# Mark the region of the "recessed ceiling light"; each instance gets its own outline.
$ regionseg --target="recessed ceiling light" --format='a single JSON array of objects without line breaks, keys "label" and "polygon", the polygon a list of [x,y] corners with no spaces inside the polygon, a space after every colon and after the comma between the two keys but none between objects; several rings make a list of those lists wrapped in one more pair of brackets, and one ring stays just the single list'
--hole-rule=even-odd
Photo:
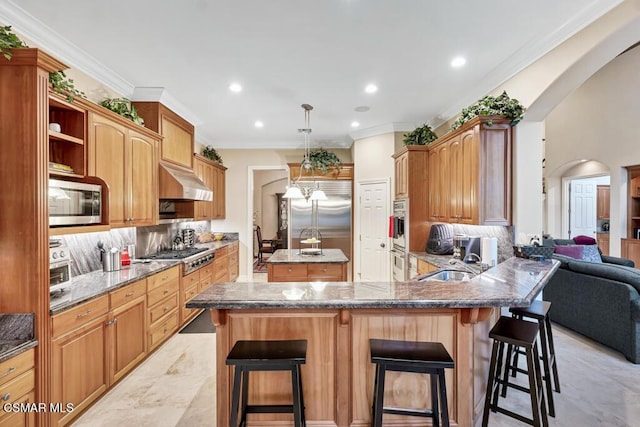
[{"label": "recessed ceiling light", "polygon": [[378,88],[375,84],[368,84],[365,88],[365,92],[371,94],[377,92]]},{"label": "recessed ceiling light", "polygon": [[230,90],[235,93],[238,93],[242,91],[242,86],[238,83],[232,83],[231,85],[230,83],[229,90]]},{"label": "recessed ceiling light", "polygon": [[264,127],[264,123],[261,121],[259,120],[255,122],[254,125],[257,128],[262,128]]},{"label": "recessed ceiling light", "polygon": [[356,128],[360,126],[360,123],[356,121],[354,121],[351,123],[351,127],[354,128]]},{"label": "recessed ceiling light", "polygon": [[466,60],[464,57],[460,56],[456,57],[451,61],[451,66],[455,68],[459,68],[465,65],[466,64]]},{"label": "recessed ceiling light", "polygon": [[359,112],[366,112],[370,110],[370,107],[366,106],[359,106],[354,108],[354,111]]}]

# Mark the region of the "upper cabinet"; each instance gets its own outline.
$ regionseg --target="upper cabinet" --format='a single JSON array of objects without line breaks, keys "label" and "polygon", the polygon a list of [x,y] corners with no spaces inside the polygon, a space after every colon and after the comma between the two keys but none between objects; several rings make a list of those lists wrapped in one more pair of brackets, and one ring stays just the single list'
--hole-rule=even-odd
[{"label": "upper cabinet", "polygon": [[95,111],[89,113],[88,164],[88,173],[102,179],[109,185],[109,224],[113,227],[147,226],[156,224],[158,216],[158,173],[157,146],[159,137],[150,132],[146,132],[138,126],[105,111],[104,115]]},{"label": "upper cabinet", "polygon": [[[479,225],[511,225],[512,136],[510,121],[499,116],[490,116],[471,120],[458,129],[440,138],[429,146],[429,217],[430,221],[451,222]],[[488,118],[492,123],[490,127],[486,122]]]},{"label": "upper cabinet", "polygon": [[610,185],[597,185],[597,219],[608,220],[610,219]]},{"label": "upper cabinet", "polygon": [[204,182],[207,187],[212,189],[213,193],[213,201],[209,202],[205,201],[196,201],[194,205],[194,220],[224,219],[226,215],[225,196],[225,172],[227,168],[219,164],[198,155],[194,155],[194,172]]},{"label": "upper cabinet", "polygon": [[195,133],[193,125],[168,108],[158,102],[141,102],[137,101],[132,103],[137,110],[139,115],[144,119],[145,127],[154,131],[163,136],[163,139],[160,145],[160,160],[170,162],[187,168],[193,170],[194,136]]}]

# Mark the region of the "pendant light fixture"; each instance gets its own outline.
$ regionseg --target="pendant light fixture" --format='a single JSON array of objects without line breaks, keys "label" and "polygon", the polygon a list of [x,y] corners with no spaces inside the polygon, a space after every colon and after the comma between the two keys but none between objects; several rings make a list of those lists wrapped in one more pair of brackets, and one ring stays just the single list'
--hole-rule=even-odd
[{"label": "pendant light fixture", "polygon": [[[299,177],[288,186],[285,194],[281,197],[289,199],[299,199],[304,198],[312,201],[327,200],[326,194],[321,190],[319,188],[319,183],[315,182],[315,176],[314,169],[310,161],[310,146],[309,135],[312,131],[310,125],[310,112],[314,107],[309,104],[301,104],[305,112],[305,128],[298,129],[298,132],[304,134],[304,150],[305,148],[304,158],[300,166]],[[301,179],[303,171],[307,172],[311,170],[313,179],[311,187],[306,187],[301,185]]]}]

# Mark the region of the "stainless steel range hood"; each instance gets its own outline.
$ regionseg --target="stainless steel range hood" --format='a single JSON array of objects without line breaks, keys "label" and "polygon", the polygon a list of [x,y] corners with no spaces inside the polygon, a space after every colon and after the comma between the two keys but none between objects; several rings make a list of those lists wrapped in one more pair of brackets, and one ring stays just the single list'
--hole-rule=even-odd
[{"label": "stainless steel range hood", "polygon": [[159,184],[160,190],[159,199],[184,200],[213,201],[213,191],[207,187],[204,182],[191,171],[187,169],[178,167],[164,162],[160,162]]}]

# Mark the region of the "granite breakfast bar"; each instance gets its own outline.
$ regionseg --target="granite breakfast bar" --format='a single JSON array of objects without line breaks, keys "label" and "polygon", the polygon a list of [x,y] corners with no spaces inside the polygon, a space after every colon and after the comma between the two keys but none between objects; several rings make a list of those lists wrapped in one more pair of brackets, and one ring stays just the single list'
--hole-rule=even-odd
[{"label": "granite breakfast bar", "polygon": [[[501,307],[527,306],[543,288],[558,267],[558,262],[550,260],[541,262],[512,258],[472,279],[460,282],[352,282],[226,283],[211,287],[187,303],[188,308],[210,308],[212,321],[216,325],[217,389],[217,427],[228,426],[231,386],[231,368],[225,365],[226,356],[237,340],[267,340],[304,339],[308,340],[307,361],[302,370],[307,426],[370,426],[374,369],[369,359],[369,338],[442,342],[455,361],[455,369],[446,371],[446,379],[451,425],[472,426],[480,419],[488,371],[490,349],[489,330],[499,315]],[[428,379],[414,374],[388,373],[384,405],[418,408],[430,406]],[[249,400],[279,404],[290,403],[290,381],[283,372],[269,372],[252,374]],[[291,414],[256,414],[250,416],[248,425],[290,425]],[[384,422],[390,425],[424,425],[424,420],[387,415]]]}]

